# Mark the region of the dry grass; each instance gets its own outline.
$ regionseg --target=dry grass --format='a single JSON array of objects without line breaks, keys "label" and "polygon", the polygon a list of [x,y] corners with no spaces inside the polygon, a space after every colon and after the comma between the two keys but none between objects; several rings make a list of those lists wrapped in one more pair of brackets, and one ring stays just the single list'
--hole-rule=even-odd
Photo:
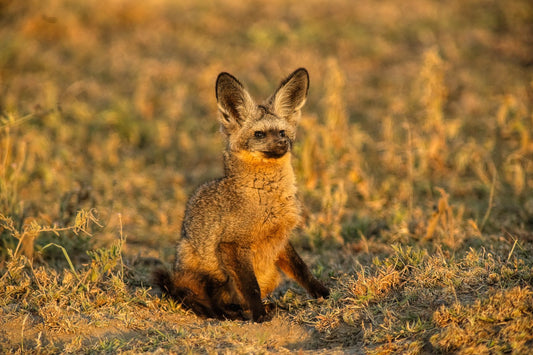
[{"label": "dry grass", "polygon": [[[438,2],[428,0],[352,2],[347,0],[298,2],[294,1],[216,1],[124,0],[71,2],[66,0],[16,1],[0,1],[0,326],[0,351],[19,353],[113,353],[117,352],[226,353],[306,352],[373,353],[526,353],[533,343],[533,70],[533,6],[525,0],[503,2],[480,0]],[[200,183],[222,173],[220,158],[223,142],[217,132],[214,80],[221,70],[236,74],[257,96],[270,92],[283,76],[302,65],[311,73],[311,89],[294,153],[300,193],[305,206],[305,223],[293,239],[315,273],[333,289],[330,300],[310,301],[302,290],[288,281],[270,298],[275,316],[268,324],[200,320],[150,288],[149,273],[157,263],[171,262],[187,195]]]}]

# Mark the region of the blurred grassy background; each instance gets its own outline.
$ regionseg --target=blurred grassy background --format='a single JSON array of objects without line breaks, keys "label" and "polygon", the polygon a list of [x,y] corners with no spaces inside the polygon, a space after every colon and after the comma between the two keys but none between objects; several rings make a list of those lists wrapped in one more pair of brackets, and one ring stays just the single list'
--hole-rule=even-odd
[{"label": "blurred grassy background", "polygon": [[[528,0],[510,0],[301,1],[85,0],[0,0],[0,324],[0,351],[77,352],[157,351],[258,352],[331,349],[357,353],[526,352],[532,342],[533,212],[533,3]],[[292,238],[314,272],[333,289],[327,302],[310,301],[294,287],[283,284],[271,300],[276,308],[274,321],[255,328],[253,324],[203,321],[187,315],[174,301],[152,296],[145,287],[148,275],[141,261],[155,257],[171,263],[187,196],[202,182],[222,174],[223,141],[218,129],[214,86],[217,73],[227,71],[241,79],[257,99],[267,98],[285,76],[300,66],[309,69],[311,86],[294,151],[294,163],[306,220]],[[33,263],[19,255],[33,256]]]},{"label": "blurred grassy background", "polygon": [[[224,146],[217,127],[214,82],[219,71],[229,71],[241,79],[259,100],[268,96],[283,77],[299,66],[307,67],[311,76],[310,96],[304,112],[294,158],[307,220],[298,237],[302,246],[314,248],[327,244],[351,246],[354,250],[392,251],[388,245],[397,242],[457,250],[484,244],[482,230],[510,242],[519,236],[530,240],[533,226],[533,116],[533,5],[527,0],[502,1],[478,0],[441,2],[428,0],[384,1],[299,1],[129,1],[5,0],[0,3],[0,179],[0,210],[20,227],[33,221],[42,224],[64,226],[73,222],[77,210],[95,208],[103,228],[97,227],[91,242],[101,246],[116,238],[121,226],[127,236],[126,253],[159,256],[170,261],[187,196],[197,184],[222,173],[221,152]],[[4,246],[11,247],[17,243],[4,231],[2,239]],[[37,247],[48,242],[46,235],[36,239]]]}]

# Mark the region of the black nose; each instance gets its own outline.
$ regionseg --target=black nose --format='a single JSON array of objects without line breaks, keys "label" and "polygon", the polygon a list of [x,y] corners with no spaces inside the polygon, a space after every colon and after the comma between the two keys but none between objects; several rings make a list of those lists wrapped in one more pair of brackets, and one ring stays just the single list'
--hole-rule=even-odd
[{"label": "black nose", "polygon": [[284,138],[280,138],[271,142],[271,143],[268,148],[264,153],[269,157],[274,158],[279,158],[286,154],[289,150],[290,148],[290,143],[288,139]]},{"label": "black nose", "polygon": [[280,138],[276,140],[275,145],[280,148],[285,147],[288,145],[288,140],[285,138]]}]

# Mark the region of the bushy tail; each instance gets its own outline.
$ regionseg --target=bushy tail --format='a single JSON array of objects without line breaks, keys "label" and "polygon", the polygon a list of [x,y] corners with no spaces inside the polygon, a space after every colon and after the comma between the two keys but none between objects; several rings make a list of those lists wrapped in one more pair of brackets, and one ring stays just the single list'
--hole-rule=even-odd
[{"label": "bushy tail", "polygon": [[173,297],[173,287],[171,275],[170,271],[166,267],[162,267],[155,269],[152,274],[153,284],[159,287],[163,293]]}]

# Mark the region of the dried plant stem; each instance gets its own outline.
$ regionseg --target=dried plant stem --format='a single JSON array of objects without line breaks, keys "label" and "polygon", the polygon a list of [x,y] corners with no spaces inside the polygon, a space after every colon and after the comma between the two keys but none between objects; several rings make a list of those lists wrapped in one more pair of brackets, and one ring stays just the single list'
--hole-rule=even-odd
[{"label": "dried plant stem", "polygon": [[408,169],[409,189],[410,187],[409,196],[408,206],[409,210],[409,216],[411,219],[413,215],[414,195],[414,167],[413,148],[413,144],[411,128],[408,122],[404,122],[404,126],[407,132],[407,141],[408,145],[407,150],[407,165]]},{"label": "dried plant stem", "polygon": [[482,232],[487,221],[490,215],[493,205],[495,188],[497,176],[497,173],[495,168],[493,168],[493,176],[489,198],[489,203],[487,209],[487,210],[481,223],[479,228],[480,232]]}]

